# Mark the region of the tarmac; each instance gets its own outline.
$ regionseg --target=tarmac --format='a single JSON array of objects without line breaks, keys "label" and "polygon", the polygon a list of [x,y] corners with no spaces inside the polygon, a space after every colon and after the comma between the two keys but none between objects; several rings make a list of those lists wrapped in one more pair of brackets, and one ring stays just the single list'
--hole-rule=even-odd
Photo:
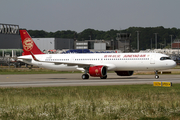
[{"label": "tarmac", "polygon": [[153,84],[154,81],[167,82],[172,82],[172,84],[176,83],[180,83],[180,75],[167,74],[163,75],[159,74],[159,79],[155,79],[155,75],[141,75],[123,76],[117,76],[116,73],[108,73],[108,75],[107,79],[101,79],[98,77],[90,77],[89,79],[85,80],[81,79],[81,77],[83,73],[68,73],[66,74],[34,74],[14,75],[0,75],[0,87],[40,87],[59,86],[99,86],[114,85],[139,84]]}]

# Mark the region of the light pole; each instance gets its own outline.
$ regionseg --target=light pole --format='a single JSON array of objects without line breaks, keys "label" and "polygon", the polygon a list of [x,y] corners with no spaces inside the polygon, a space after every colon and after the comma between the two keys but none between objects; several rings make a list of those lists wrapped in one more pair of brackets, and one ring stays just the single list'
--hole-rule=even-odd
[{"label": "light pole", "polygon": [[174,35],[170,35],[171,39],[171,50],[172,48],[172,36]]},{"label": "light pole", "polygon": [[69,40],[69,50],[70,48],[70,38]]},{"label": "light pole", "polygon": [[160,47],[160,50],[163,44],[161,43],[159,43]]},{"label": "light pole", "polygon": [[151,39],[151,50],[152,48],[152,37]]},{"label": "light pole", "polygon": [[178,58],[177,62],[179,65],[179,40],[176,36],[178,43]]},{"label": "light pole", "polygon": [[91,35],[89,35],[90,39],[91,41]]},{"label": "light pole", "polygon": [[[178,41],[178,58],[179,58],[179,39],[177,39]],[[179,59],[178,59],[178,60],[179,60]]]},{"label": "light pole", "polygon": [[159,33],[154,33],[155,35],[155,47],[157,50],[157,34]]},{"label": "light pole", "polygon": [[139,32],[141,31],[136,31],[137,33],[137,49],[139,52]]}]

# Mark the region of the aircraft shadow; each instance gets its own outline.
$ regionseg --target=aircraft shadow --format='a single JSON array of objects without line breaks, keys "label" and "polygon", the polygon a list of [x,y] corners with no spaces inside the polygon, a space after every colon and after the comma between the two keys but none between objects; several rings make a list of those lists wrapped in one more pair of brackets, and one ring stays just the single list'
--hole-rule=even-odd
[{"label": "aircraft shadow", "polygon": [[45,78],[48,79],[58,79],[56,80],[61,79],[68,79],[66,78]]}]

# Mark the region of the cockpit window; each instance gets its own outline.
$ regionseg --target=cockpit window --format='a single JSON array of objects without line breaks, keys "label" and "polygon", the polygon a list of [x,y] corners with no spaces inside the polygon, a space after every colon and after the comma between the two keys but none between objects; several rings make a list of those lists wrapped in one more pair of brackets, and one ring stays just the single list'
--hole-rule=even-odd
[{"label": "cockpit window", "polygon": [[169,57],[161,57],[160,60],[171,60],[171,58]]}]

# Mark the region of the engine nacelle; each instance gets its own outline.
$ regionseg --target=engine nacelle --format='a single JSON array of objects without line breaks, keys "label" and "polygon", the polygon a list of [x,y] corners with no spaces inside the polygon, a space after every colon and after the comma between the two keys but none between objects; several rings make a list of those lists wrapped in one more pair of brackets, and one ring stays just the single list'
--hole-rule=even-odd
[{"label": "engine nacelle", "polygon": [[114,71],[118,74],[116,75],[123,76],[129,76],[133,75],[134,71]]},{"label": "engine nacelle", "polygon": [[90,76],[95,77],[102,77],[107,75],[107,68],[104,66],[94,66],[89,68],[89,72]]}]

